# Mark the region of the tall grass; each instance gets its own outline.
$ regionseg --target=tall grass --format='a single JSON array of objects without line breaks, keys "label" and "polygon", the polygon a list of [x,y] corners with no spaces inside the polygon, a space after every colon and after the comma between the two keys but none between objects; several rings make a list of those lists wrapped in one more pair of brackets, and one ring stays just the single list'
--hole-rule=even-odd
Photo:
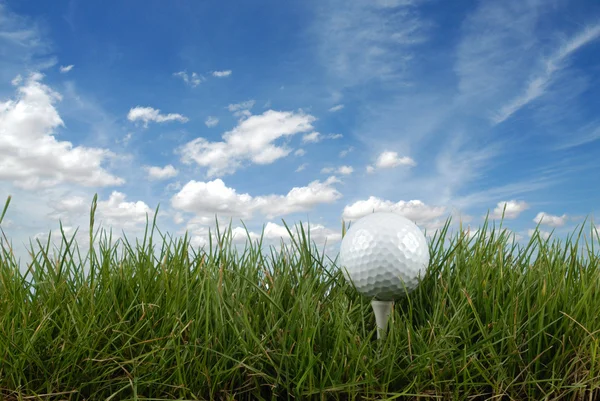
[{"label": "tall grass", "polygon": [[[395,304],[387,339],[378,342],[370,300],[359,295],[345,280],[335,261],[324,257],[301,225],[293,230],[286,225],[293,241],[265,253],[262,238],[239,253],[232,244],[231,226],[217,235],[218,240],[197,251],[190,247],[188,236],[176,239],[161,233],[154,222],[147,224],[144,238],[134,244],[101,234],[97,253],[92,245],[83,258],[75,242],[63,234],[57,259],[50,256],[50,242],[33,249],[27,272],[22,275],[8,245],[3,240],[0,261],[0,396],[7,400],[244,399],[483,399],[590,400],[599,395],[600,277],[599,258],[595,251],[598,234],[592,226],[589,242],[583,227],[565,241],[545,241],[535,234],[523,248],[510,242],[507,231],[488,230],[487,220],[473,239],[461,231],[449,238],[449,220],[430,242],[431,260],[427,275],[415,291]],[[99,240],[93,234],[95,198],[90,219],[90,243]],[[80,266],[89,264],[87,275]],[[579,249],[585,241],[585,256]]]}]

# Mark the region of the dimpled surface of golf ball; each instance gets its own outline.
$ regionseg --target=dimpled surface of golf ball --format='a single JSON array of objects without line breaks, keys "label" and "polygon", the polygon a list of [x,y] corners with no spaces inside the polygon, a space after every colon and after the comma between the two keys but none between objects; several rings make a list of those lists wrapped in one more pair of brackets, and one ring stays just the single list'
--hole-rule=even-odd
[{"label": "dimpled surface of golf ball", "polygon": [[368,215],[354,222],[347,231],[341,243],[340,252],[340,265],[347,280],[350,279],[361,294],[381,300],[392,300],[402,297],[416,288],[420,277],[424,276],[429,263],[429,250],[425,237],[417,225],[406,218],[395,213],[385,212],[376,212]]}]

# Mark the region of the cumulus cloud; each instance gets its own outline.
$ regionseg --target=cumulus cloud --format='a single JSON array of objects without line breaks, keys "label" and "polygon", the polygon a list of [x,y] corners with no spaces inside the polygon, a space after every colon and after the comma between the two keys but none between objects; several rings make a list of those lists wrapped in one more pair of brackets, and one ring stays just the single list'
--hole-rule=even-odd
[{"label": "cumulus cloud", "polygon": [[544,212],[539,212],[533,220],[535,223],[545,225],[552,227],[562,227],[568,221],[568,217],[565,213],[561,216],[550,215]]},{"label": "cumulus cloud", "polygon": [[[498,228],[493,230],[487,230],[483,235],[483,239],[487,241],[493,233],[494,238],[499,238],[502,234],[510,240],[515,242],[520,241],[524,238],[519,234],[511,230],[505,228],[501,229]],[[481,236],[480,230],[473,230],[469,227],[463,231],[466,236],[470,239]]]},{"label": "cumulus cloud", "polygon": [[146,203],[141,201],[133,202],[126,201],[126,195],[114,190],[106,201],[98,201],[97,206],[98,220],[106,227],[117,227],[125,229],[128,228],[137,228],[146,224],[146,217],[150,220],[153,218],[154,212]]},{"label": "cumulus cloud", "polygon": [[[269,221],[264,227],[263,231],[259,232],[250,231],[238,226],[232,229],[232,238],[235,243],[243,243],[247,241],[248,237],[254,242],[260,240],[262,234],[263,241],[268,241],[272,242],[282,240],[289,244],[290,234],[284,225],[277,224]],[[341,233],[331,230],[320,224],[314,224],[302,223],[305,232],[310,234],[310,241],[319,244],[341,241]],[[298,241],[298,235],[297,230],[300,230],[300,224],[292,225],[287,225],[293,237]]]},{"label": "cumulus cloud", "polygon": [[175,167],[170,164],[164,167],[150,166],[144,167],[148,174],[148,178],[152,180],[162,180],[174,177],[178,175],[178,170],[174,168]]},{"label": "cumulus cloud", "polygon": [[[501,219],[503,214],[505,219],[514,219],[518,217],[523,211],[528,209],[529,205],[524,201],[520,201],[510,200],[511,201],[499,202],[496,207],[490,215],[490,218],[495,219]],[[507,209],[504,211],[505,204]]]},{"label": "cumulus cloud", "polygon": [[346,206],[343,210],[342,218],[346,221],[353,221],[374,212],[391,212],[396,213],[428,228],[432,228],[434,226],[428,226],[427,223],[434,223],[438,227],[443,219],[439,219],[446,214],[446,207],[441,207],[429,206],[419,200],[402,201],[394,202],[372,196],[365,200],[360,200]]},{"label": "cumulus cloud", "polygon": [[379,156],[376,162],[375,167],[382,169],[393,168],[401,165],[410,166],[415,166],[416,164],[412,158],[408,157],[399,157],[397,152],[389,151],[383,151]]},{"label": "cumulus cloud", "polygon": [[277,146],[274,142],[279,139],[312,130],[311,123],[316,120],[313,116],[301,113],[273,111],[269,110],[260,115],[254,115],[242,121],[232,130],[225,133],[222,142],[210,142],[203,138],[194,139],[178,149],[183,163],[190,164],[194,162],[200,166],[208,167],[207,177],[221,176],[235,173],[245,161],[262,165],[270,164],[288,155],[293,150],[284,146]]},{"label": "cumulus cloud", "polygon": [[215,117],[211,116],[209,116],[205,121],[205,125],[208,127],[213,127],[217,125],[219,123],[219,119]]},{"label": "cumulus cloud", "polygon": [[212,74],[215,77],[221,78],[230,76],[232,73],[232,71],[230,70],[224,70],[222,71],[213,71]]},{"label": "cumulus cloud", "polygon": [[[113,238],[121,238],[121,230],[133,230],[145,227],[147,214],[148,219],[152,219],[154,212],[145,202],[139,201],[135,202],[126,200],[126,195],[118,191],[113,191],[107,200],[103,200],[99,197],[95,214],[95,227],[113,231]],[[60,220],[65,228],[68,235],[74,233],[74,229],[78,228],[76,240],[80,246],[82,239],[86,244],[90,244],[86,237],[89,233],[88,226],[92,203],[92,197],[85,197],[81,195],[64,195],[56,200],[50,200],[49,205],[52,211],[46,216],[53,220]],[[47,232],[39,234],[47,237]]]},{"label": "cumulus cloud", "polygon": [[60,66],[60,68],[59,68],[61,73],[67,73],[71,71],[73,69],[74,65],[68,65],[66,66]]},{"label": "cumulus cloud", "polygon": [[[550,232],[542,230],[538,230],[539,235],[541,239],[546,240],[547,240],[550,238],[551,234]],[[533,237],[536,232],[536,230],[534,229],[529,229],[528,231],[528,235],[529,237]]]},{"label": "cumulus cloud", "polygon": [[161,114],[159,109],[155,109],[151,107],[144,107],[138,106],[134,108],[131,108],[127,116],[128,120],[133,122],[140,121],[147,127],[149,122],[164,123],[164,122],[177,121],[184,123],[188,122],[190,120],[188,118],[182,115],[177,113]]},{"label": "cumulus cloud", "polygon": [[197,86],[203,81],[203,77],[199,76],[196,72],[192,72],[191,76],[185,71],[181,71],[173,74],[175,76],[180,78],[188,85],[192,87],[196,87]]},{"label": "cumulus cloud", "polygon": [[124,180],[109,173],[102,166],[105,161],[117,157],[114,153],[104,149],[80,146],[73,146],[72,142],[55,140],[55,131],[64,124],[54,104],[62,99],[61,95],[42,83],[43,74],[33,73],[27,79],[20,82],[15,99],[0,103],[0,181],[4,180],[13,182],[15,186],[26,189],[35,189],[51,187],[63,183],[71,183],[89,187],[100,187],[123,184]]},{"label": "cumulus cloud", "polygon": [[334,202],[343,196],[331,185],[340,181],[333,176],[322,182],[316,180],[303,187],[294,187],[285,195],[272,195],[252,196],[248,194],[238,194],[235,189],[226,186],[220,178],[210,182],[189,181],[171,200],[171,204],[175,209],[210,218],[215,215],[228,216],[235,216],[244,219],[250,218],[256,212],[270,218],[309,210],[318,204]]}]

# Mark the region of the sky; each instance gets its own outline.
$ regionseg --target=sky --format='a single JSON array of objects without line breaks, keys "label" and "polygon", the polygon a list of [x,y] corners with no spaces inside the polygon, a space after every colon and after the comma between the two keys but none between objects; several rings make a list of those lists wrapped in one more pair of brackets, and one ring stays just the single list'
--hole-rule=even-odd
[{"label": "sky", "polygon": [[506,208],[503,224],[520,241],[527,242],[538,224],[542,236],[564,237],[600,211],[600,3],[592,0],[491,0],[469,1],[413,0],[193,1],[165,1],[0,0],[0,205],[10,194],[12,201],[1,227],[23,264],[30,240],[52,238],[60,242],[59,224],[83,246],[89,245],[89,213],[94,194],[99,194],[95,226],[113,230],[113,237],[138,238],[160,204],[156,225],[176,238],[188,233],[195,248],[206,245],[217,221],[221,228],[231,223],[236,244],[246,242],[246,226],[253,240],[261,236],[275,244],[288,235],[284,225],[309,224],[312,240],[335,254],[339,249],[342,221],[351,222],[373,211],[391,211],[409,217],[431,238],[451,216],[454,230],[461,224],[476,233],[487,215],[498,221]]}]

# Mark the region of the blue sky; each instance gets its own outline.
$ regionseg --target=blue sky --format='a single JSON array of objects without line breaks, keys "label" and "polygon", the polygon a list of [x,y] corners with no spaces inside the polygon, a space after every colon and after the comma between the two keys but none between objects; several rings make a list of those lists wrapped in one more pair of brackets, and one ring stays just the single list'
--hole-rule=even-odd
[{"label": "blue sky", "polygon": [[273,242],[286,235],[282,219],[289,224],[310,221],[314,240],[338,248],[342,218],[350,222],[374,210],[393,211],[408,217],[432,234],[450,217],[476,230],[488,211],[497,219],[506,203],[505,226],[526,242],[539,221],[541,230],[563,236],[599,211],[600,158],[600,3],[593,1],[504,0],[500,1],[382,0],[348,2],[335,0],[229,2],[225,1],[19,1],[0,1],[0,197],[14,197],[2,227],[16,247],[57,230],[59,218],[70,233],[79,226],[79,244],[85,244],[89,208],[94,192],[99,196],[98,221],[133,238],[142,232],[147,212],[151,216],[159,203],[158,227],[177,236],[189,231],[195,245],[203,245],[216,218],[239,228],[242,220],[254,235],[262,232]]}]

